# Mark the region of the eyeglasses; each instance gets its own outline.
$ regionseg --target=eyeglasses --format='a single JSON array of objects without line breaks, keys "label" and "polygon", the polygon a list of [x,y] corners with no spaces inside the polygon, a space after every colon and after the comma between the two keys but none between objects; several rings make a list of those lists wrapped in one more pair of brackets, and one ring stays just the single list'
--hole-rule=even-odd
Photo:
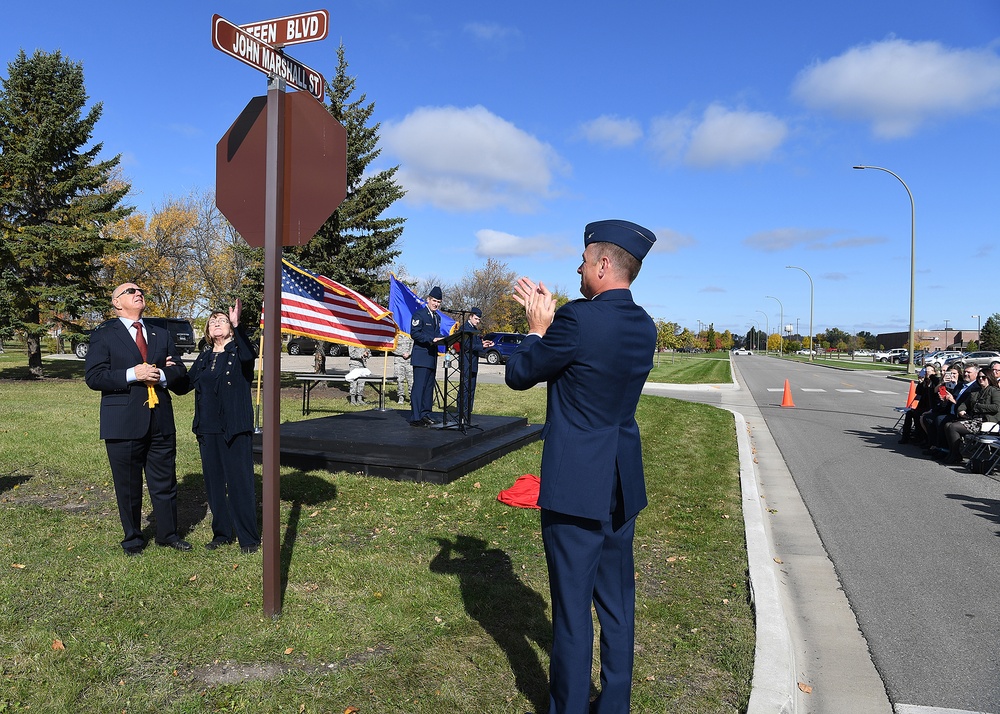
[{"label": "eyeglasses", "polygon": [[978,379],[978,381],[988,381],[988,378],[985,376],[980,376]]},{"label": "eyeglasses", "polygon": [[130,295],[138,293],[144,296],[144,292],[141,288],[131,287],[123,290],[116,296],[113,296],[113,299],[117,299],[121,297],[126,294],[130,294]]}]

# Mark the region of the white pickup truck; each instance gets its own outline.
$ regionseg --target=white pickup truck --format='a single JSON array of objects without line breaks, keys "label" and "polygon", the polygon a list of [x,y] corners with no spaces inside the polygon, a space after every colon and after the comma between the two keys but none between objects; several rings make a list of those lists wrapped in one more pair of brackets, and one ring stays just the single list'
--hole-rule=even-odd
[{"label": "white pickup truck", "polygon": [[885,363],[895,363],[893,364],[906,363],[908,360],[908,350],[905,348],[894,348],[886,351],[876,351],[874,354],[874,361]]}]

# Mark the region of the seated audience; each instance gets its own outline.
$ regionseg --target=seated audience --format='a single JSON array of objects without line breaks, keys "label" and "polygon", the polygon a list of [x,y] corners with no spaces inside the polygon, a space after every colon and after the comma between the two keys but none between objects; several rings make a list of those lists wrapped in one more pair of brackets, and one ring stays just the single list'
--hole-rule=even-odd
[{"label": "seated audience", "polygon": [[934,365],[930,365],[920,371],[920,379],[915,388],[915,397],[916,403],[905,413],[900,444],[911,443],[911,433],[914,429],[914,423],[917,427],[913,440],[920,443],[925,441],[925,434],[920,426],[920,417],[932,408],[938,385],[941,383]]},{"label": "seated audience", "polygon": [[969,399],[964,401],[960,400],[956,406],[956,419],[944,425],[944,434],[949,450],[945,463],[950,464],[962,464],[962,458],[960,449],[962,436],[979,433],[984,422],[1000,422],[1000,389],[996,378],[991,372],[983,371],[977,376],[978,388],[969,390]]}]

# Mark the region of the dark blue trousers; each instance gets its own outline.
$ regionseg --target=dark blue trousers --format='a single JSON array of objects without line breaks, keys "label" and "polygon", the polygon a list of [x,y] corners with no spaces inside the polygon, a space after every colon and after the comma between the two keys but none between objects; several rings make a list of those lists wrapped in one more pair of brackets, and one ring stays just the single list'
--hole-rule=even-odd
[{"label": "dark blue trousers", "polygon": [[141,508],[143,497],[143,476],[144,472],[156,526],[156,543],[164,544],[178,540],[177,525],[176,437],[175,433],[164,434],[159,424],[160,410],[153,410],[149,431],[141,440],[105,440],[124,537],[121,544],[124,549],[146,544],[142,532]]},{"label": "dark blue trousers", "polygon": [[[635,527],[635,516],[614,528],[611,515],[604,521],[575,517],[544,509],[541,513],[542,534],[549,574],[553,622],[553,643],[550,664],[550,714],[625,714],[629,713],[634,653],[634,628],[635,594],[633,544]],[[589,700],[591,681],[593,632],[592,607],[596,610],[600,627],[600,695],[591,709]]]},{"label": "dark blue trousers", "polygon": [[436,368],[413,366],[413,385],[411,393],[411,421],[417,421],[424,417],[432,416]]},{"label": "dark blue trousers", "polygon": [[260,546],[260,537],[257,522],[257,515],[254,473],[252,457],[252,436],[249,432],[235,435],[231,442],[227,442],[224,434],[198,434],[197,438],[201,455],[207,497],[212,516],[213,539],[228,540],[237,539],[241,547]]}]

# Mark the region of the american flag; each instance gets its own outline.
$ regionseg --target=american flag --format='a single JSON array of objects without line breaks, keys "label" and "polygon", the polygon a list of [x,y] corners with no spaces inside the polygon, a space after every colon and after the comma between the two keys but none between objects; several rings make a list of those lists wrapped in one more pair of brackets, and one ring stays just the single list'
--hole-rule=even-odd
[{"label": "american flag", "polygon": [[368,298],[324,276],[312,273],[283,260],[281,295],[281,331],[337,343],[390,351],[395,347],[397,328],[390,312]]}]

